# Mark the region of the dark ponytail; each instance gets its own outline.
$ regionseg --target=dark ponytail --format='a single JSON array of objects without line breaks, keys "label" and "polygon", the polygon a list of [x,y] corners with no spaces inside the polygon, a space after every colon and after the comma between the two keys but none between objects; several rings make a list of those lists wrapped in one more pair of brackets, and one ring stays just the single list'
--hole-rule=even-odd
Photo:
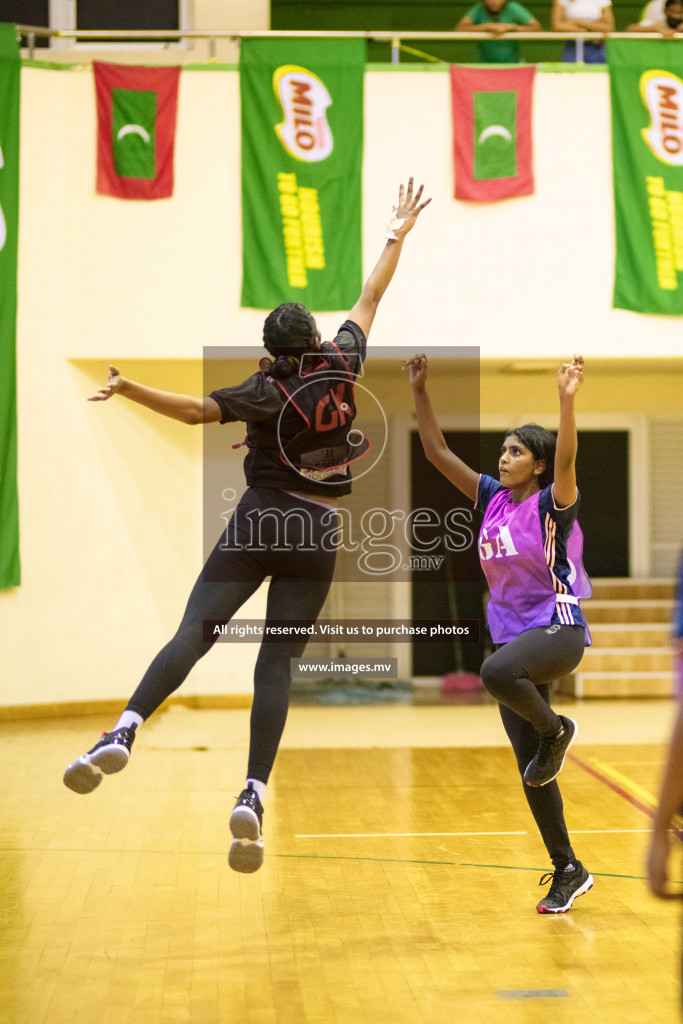
[{"label": "dark ponytail", "polygon": [[554,477],[554,465],[556,446],[556,435],[537,424],[529,423],[509,431],[505,434],[505,439],[512,435],[517,436],[520,441],[532,454],[535,461],[545,460],[545,467],[539,478],[539,489],[543,489],[553,483]]},{"label": "dark ponytail", "polygon": [[290,355],[280,355],[274,361],[266,357],[260,360],[259,366],[263,372],[277,379],[286,379],[292,375],[299,372],[300,360],[294,356]]}]

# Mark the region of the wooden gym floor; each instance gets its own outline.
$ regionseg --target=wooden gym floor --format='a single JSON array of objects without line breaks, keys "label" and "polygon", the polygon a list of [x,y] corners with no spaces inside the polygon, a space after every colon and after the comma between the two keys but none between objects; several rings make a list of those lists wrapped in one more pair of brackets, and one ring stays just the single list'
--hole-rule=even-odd
[{"label": "wooden gym floor", "polygon": [[[79,719],[2,723],[0,933],[0,1019],[3,1024],[405,1024],[575,1022],[676,1022],[678,1011],[679,908],[650,898],[643,877],[650,816],[673,714],[670,703],[575,705],[581,736],[560,778],[577,853],[595,877],[595,886],[563,917],[536,914],[540,874],[549,867],[494,707],[417,707],[293,708],[266,803],[264,867],[254,876],[236,875],[226,865],[228,815],[243,781],[249,712],[174,709],[153,719],[141,730],[129,767],[88,796],[76,796],[60,784],[65,764],[92,745],[109,720]],[[683,878],[678,848],[672,875]]]}]

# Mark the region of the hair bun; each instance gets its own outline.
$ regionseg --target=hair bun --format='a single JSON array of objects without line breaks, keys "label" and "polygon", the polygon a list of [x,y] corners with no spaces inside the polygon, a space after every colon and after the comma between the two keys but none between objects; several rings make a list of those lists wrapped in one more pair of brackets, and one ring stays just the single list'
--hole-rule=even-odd
[{"label": "hair bun", "polygon": [[292,375],[299,372],[299,361],[296,357],[289,355],[282,355],[277,357],[274,361],[267,359],[262,359],[259,364],[261,370],[269,374],[276,379],[286,379]]}]

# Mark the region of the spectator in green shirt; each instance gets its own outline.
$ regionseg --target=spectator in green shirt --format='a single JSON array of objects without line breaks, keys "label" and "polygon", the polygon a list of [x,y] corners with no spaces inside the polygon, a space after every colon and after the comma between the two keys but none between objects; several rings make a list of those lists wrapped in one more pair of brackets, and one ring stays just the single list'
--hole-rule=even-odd
[{"label": "spectator in green shirt", "polygon": [[[490,33],[493,38],[497,39],[508,33],[519,31],[537,32],[542,30],[541,24],[528,10],[515,0],[482,0],[469,9],[456,26],[455,31],[485,31]],[[510,40],[478,42],[480,61],[487,63],[519,63],[521,59],[521,45]]]}]

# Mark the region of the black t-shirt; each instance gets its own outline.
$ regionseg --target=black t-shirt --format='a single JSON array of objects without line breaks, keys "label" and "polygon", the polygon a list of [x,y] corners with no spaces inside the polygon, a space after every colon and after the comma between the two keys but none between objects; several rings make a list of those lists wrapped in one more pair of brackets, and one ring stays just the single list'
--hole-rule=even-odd
[{"label": "black t-shirt", "polygon": [[[351,492],[351,472],[348,466],[323,482],[308,477],[283,460],[280,439],[286,440],[302,433],[303,420],[288,403],[288,396],[281,385],[266,373],[259,371],[238,385],[213,391],[210,396],[218,403],[221,411],[221,423],[243,421],[247,423],[247,443],[249,450],[244,465],[248,486],[267,486],[279,489],[300,491],[323,497],[337,497]],[[332,342],[323,342],[320,350],[304,353],[301,362],[301,376],[291,377],[285,383],[289,390],[317,380],[337,376],[341,373],[354,377],[359,374],[366,354],[366,339],[360,327],[352,321],[346,319]],[[280,436],[276,430],[280,421]],[[280,420],[285,404],[287,409]]]}]

